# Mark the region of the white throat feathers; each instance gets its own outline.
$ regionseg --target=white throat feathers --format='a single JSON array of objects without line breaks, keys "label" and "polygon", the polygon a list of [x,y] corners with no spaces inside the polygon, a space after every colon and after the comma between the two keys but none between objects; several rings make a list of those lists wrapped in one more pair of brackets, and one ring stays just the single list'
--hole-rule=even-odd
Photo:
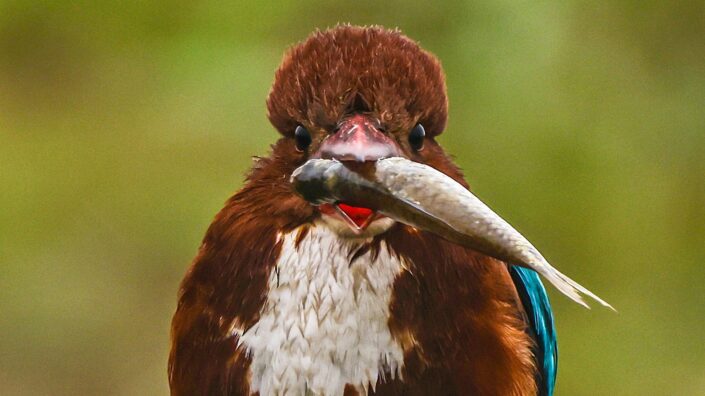
[{"label": "white throat feathers", "polygon": [[[374,387],[380,377],[393,378],[400,376],[403,363],[403,351],[399,343],[393,338],[388,326],[389,308],[394,280],[407,266],[399,256],[390,252],[383,242],[376,255],[368,251],[351,261],[351,252],[371,240],[342,238],[327,226],[317,222],[306,231],[299,229],[279,236],[282,243],[281,253],[269,278],[267,297],[258,322],[243,333],[242,329],[233,328],[233,334],[239,336],[240,347],[245,348],[251,359],[251,391],[266,395],[292,394],[297,395],[343,395],[346,384],[350,384],[365,395],[369,387]],[[297,243],[299,232],[307,233]]]}]

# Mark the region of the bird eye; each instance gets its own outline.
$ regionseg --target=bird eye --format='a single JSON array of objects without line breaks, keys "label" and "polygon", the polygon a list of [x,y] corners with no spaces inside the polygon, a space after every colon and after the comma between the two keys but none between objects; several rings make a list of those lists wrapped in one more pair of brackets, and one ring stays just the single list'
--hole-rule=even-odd
[{"label": "bird eye", "polygon": [[425,129],[420,123],[415,125],[413,129],[410,132],[408,138],[411,148],[419,152],[423,147],[425,135]]},{"label": "bird eye", "polygon": [[300,125],[296,127],[294,135],[295,135],[296,146],[297,150],[301,151],[305,151],[309,146],[311,144],[312,140],[311,136],[308,130]]}]

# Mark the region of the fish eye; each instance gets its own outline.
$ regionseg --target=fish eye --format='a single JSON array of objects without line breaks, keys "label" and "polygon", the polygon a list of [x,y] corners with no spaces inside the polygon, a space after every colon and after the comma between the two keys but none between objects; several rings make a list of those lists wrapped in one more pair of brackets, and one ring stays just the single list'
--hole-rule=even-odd
[{"label": "fish eye", "polygon": [[423,126],[419,123],[413,127],[409,134],[408,138],[411,148],[416,151],[420,151],[423,147],[425,135],[425,130]]},{"label": "fish eye", "polygon": [[296,143],[296,147],[298,151],[304,151],[308,148],[312,141],[311,135],[307,129],[301,125],[298,125],[295,130],[294,135]]}]

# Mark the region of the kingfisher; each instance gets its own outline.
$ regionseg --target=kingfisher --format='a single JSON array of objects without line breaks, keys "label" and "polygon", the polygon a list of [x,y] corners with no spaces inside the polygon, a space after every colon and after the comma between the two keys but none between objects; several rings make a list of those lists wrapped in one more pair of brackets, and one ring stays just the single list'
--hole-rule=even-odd
[{"label": "kingfisher", "polygon": [[[385,214],[383,210],[342,202],[329,203],[311,202],[294,190],[290,179],[297,169],[312,159],[328,159],[364,173],[367,165],[396,156],[436,170],[468,190],[464,175],[436,140],[446,127],[448,107],[445,79],[439,60],[399,31],[378,27],[339,26],[315,33],[286,52],[266,102],[269,120],[280,135],[267,157],[256,158],[243,188],[234,194],[213,220],[179,289],[177,309],[173,317],[168,371],[171,395],[552,395],[556,379],[557,351],[554,321],[547,293],[535,270],[501,260],[502,247],[477,250]],[[430,182],[424,189],[432,192],[437,186]]]}]

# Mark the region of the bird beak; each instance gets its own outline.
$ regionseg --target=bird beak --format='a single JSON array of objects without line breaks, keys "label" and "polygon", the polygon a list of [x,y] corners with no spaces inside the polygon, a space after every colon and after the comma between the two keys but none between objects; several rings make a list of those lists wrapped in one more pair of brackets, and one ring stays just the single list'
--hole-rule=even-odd
[{"label": "bird beak", "polygon": [[[343,162],[348,166],[362,169],[368,166],[373,166],[375,161],[385,158],[400,156],[402,152],[395,141],[383,133],[377,120],[365,114],[355,114],[342,120],[338,125],[334,133],[325,138],[317,152],[313,153],[312,158],[331,159]],[[368,208],[348,205],[340,202],[326,203],[319,206],[319,210],[324,214],[338,218],[346,224],[354,234],[361,235],[374,220],[383,216],[376,211]]]},{"label": "bird beak", "polygon": [[591,297],[603,305],[612,308],[609,304],[550,265],[537,249],[522,235],[469,191],[451,178],[431,167],[402,158],[388,158],[376,162],[370,171],[360,172],[338,161],[322,160],[310,160],[293,172],[291,179],[295,190],[307,201],[318,204],[343,202],[373,209],[395,220],[419,229],[433,233],[450,241],[470,248],[510,264],[531,268],[542,275],[568,297],[581,304],[587,306],[581,297],[581,293]]},{"label": "bird beak", "polygon": [[335,133],[327,137],[322,143],[319,149],[311,158],[333,159],[343,162],[351,162],[364,163],[401,155],[401,150],[393,140],[382,132],[378,122],[372,117],[362,114],[354,114],[339,123]]}]

